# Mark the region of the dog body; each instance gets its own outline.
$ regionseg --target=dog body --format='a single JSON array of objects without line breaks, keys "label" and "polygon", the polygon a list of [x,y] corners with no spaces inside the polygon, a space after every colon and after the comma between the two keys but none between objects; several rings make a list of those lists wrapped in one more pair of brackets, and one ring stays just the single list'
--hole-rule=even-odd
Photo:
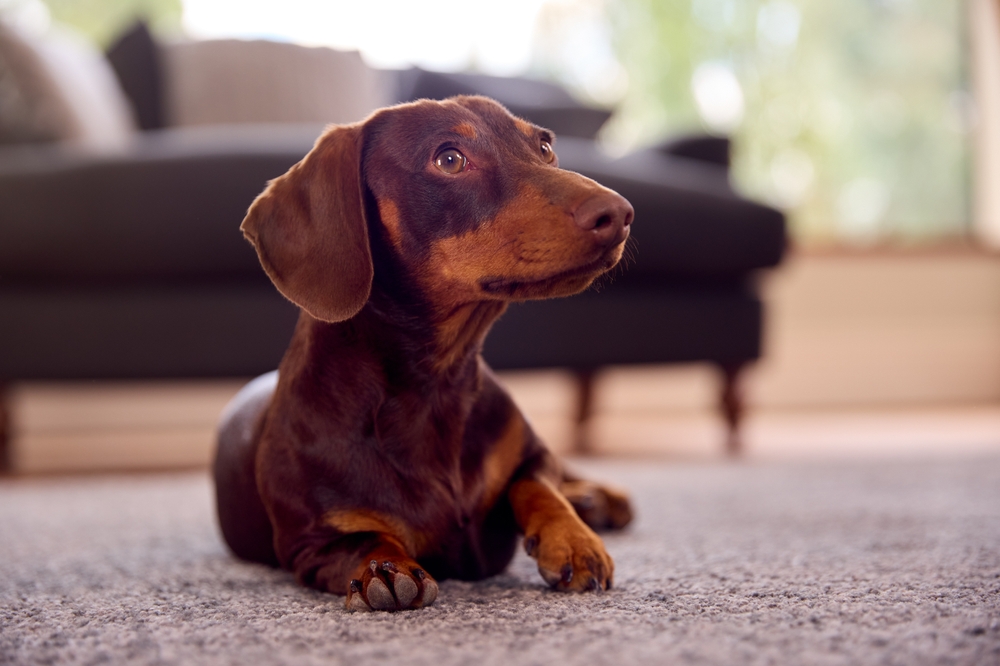
[{"label": "dog body", "polygon": [[360,124],[330,128],[303,161],[271,183],[250,208],[242,228],[278,289],[303,310],[280,369],[249,384],[223,414],[214,469],[220,522],[228,545],[240,556],[289,568],[303,584],[346,596],[348,609],[393,610],[425,606],[437,596],[436,578],[478,579],[499,573],[510,562],[520,534],[546,582],[560,590],[605,589],[611,585],[614,565],[592,527],[621,527],[631,518],[627,500],[619,493],[565,476],[478,353],[489,327],[511,301],[577,293],[619,261],[633,212],[625,199],[582,176],[558,169],[550,133],[512,116],[491,99],[462,97],[442,102],[422,101],[381,110]]}]

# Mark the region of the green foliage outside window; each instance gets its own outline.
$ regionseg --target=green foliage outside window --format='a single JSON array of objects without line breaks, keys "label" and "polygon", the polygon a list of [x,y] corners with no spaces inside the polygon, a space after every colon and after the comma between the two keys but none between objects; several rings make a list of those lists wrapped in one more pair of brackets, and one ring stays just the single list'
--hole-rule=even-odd
[{"label": "green foliage outside window", "polygon": [[687,130],[707,128],[734,135],[734,180],[744,192],[788,209],[795,237],[807,243],[842,242],[916,242],[965,235],[969,222],[969,162],[968,131],[974,115],[965,85],[964,3],[947,0],[608,0],[616,51],[629,76],[628,91],[608,134],[625,143],[639,144]]},{"label": "green foliage outside window", "polygon": [[92,40],[101,47],[106,47],[138,17],[147,21],[153,29],[162,34],[180,33],[181,28],[182,6],[181,0],[43,0],[49,11],[53,21],[69,25]]},{"label": "green foliage outside window", "polygon": [[[952,0],[577,0],[552,3],[553,19],[543,26],[544,42],[559,46],[561,29],[585,13],[605,14],[610,22],[615,53],[601,57],[595,38],[562,45],[568,65],[581,81],[616,83],[604,91],[611,100],[625,87],[614,75],[615,56],[627,74],[628,88],[606,133],[614,143],[636,146],[685,131],[705,129],[734,136],[734,181],[743,192],[787,209],[795,238],[806,243],[852,242],[866,244],[888,241],[910,243],[967,235],[969,223],[969,127],[975,118],[965,81],[964,2]],[[146,18],[160,35],[180,32],[182,0],[44,0],[53,20],[71,25],[104,47],[137,17]]]}]

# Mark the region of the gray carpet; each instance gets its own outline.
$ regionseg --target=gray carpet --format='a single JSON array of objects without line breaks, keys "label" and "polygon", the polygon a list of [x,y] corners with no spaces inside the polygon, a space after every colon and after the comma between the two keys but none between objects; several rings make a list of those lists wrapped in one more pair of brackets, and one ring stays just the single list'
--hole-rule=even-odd
[{"label": "gray carpet", "polygon": [[948,462],[708,465],[588,461],[577,468],[632,488],[640,514],[634,529],[606,540],[616,563],[616,589],[600,595],[563,595],[545,590],[527,557],[519,556],[506,575],[479,583],[445,582],[433,608],[397,614],[347,614],[340,598],[297,588],[287,574],[233,560],[216,534],[207,476],[198,474],[0,481],[0,663],[293,664],[546,664],[704,663],[708,664],[1000,664],[1000,458]]}]

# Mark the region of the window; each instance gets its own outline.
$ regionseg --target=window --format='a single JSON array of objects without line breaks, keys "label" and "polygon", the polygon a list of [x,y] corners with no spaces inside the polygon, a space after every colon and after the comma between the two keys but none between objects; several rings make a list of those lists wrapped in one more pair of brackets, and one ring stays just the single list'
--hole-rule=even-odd
[{"label": "window", "polygon": [[[491,73],[554,76],[594,101],[619,108],[603,136],[619,149],[646,145],[681,132],[706,130],[734,136],[734,180],[743,193],[787,209],[793,234],[802,244],[912,244],[965,237],[970,233],[972,177],[970,135],[977,116],[968,87],[966,32],[978,34],[981,26],[965,21],[967,7],[986,6],[995,0],[515,0],[505,4],[478,0],[379,0],[360,4],[349,0],[256,0],[44,0],[55,19],[70,23],[104,43],[134,14],[148,14],[161,31],[174,32],[183,24],[192,37],[264,37],[360,49],[371,65],[395,67],[417,64],[434,69],[472,68]],[[1000,210],[1000,194],[987,201],[980,186],[975,210]],[[42,0],[0,0],[0,7],[39,6]],[[372,16],[395,16],[388,24],[368,19]],[[1000,220],[994,220],[994,236],[1000,239]]]},{"label": "window", "polygon": [[970,181],[969,133],[976,115],[966,83],[963,3],[930,0],[609,0],[606,7],[613,31],[616,50],[630,82],[608,137],[634,145],[681,131],[702,128],[734,136],[734,180],[745,193],[786,208],[796,239],[808,244],[837,243],[871,244],[881,242],[914,243],[966,235],[969,231]]}]

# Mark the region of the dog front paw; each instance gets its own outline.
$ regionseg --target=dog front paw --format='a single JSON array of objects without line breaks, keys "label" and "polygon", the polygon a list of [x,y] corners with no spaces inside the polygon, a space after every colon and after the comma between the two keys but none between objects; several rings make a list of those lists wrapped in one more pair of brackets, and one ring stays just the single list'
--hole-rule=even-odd
[{"label": "dog front paw", "polygon": [[436,598],[439,584],[413,561],[397,562],[386,560],[381,562],[372,559],[361,575],[350,582],[346,603],[347,609],[354,611],[391,611],[420,608],[432,604]]},{"label": "dog front paw", "polygon": [[537,561],[539,573],[552,588],[562,591],[598,591],[610,589],[612,585],[614,565],[601,540],[590,528],[575,518],[545,524],[535,533],[526,535],[524,543],[526,553]]}]

